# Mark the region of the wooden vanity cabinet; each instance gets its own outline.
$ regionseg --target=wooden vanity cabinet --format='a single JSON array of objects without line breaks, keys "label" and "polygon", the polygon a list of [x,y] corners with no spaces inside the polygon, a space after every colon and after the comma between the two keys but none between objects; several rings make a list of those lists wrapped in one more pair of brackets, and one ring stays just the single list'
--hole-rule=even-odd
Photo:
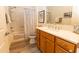
[{"label": "wooden vanity cabinet", "polygon": [[76,44],[70,42],[60,38],[56,36],[50,34],[46,32],[39,30],[37,30],[37,46],[42,52],[47,53],[55,53],[53,52],[58,53],[75,53],[77,49]]},{"label": "wooden vanity cabinet", "polygon": [[37,29],[36,32],[36,43],[38,48],[40,49],[40,30]]},{"label": "wooden vanity cabinet", "polygon": [[50,53],[54,52],[54,36],[51,35],[45,32],[41,31],[40,32],[40,50],[43,52]]}]

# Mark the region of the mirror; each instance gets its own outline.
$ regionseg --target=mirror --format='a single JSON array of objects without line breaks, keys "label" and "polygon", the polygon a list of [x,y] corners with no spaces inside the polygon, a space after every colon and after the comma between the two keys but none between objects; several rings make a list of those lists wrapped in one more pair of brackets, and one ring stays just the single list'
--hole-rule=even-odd
[{"label": "mirror", "polygon": [[49,24],[71,24],[72,20],[72,6],[47,6],[46,9],[46,22]]},{"label": "mirror", "polygon": [[44,23],[45,19],[45,10],[41,10],[43,11],[39,11],[39,16],[38,14],[39,20],[38,22],[40,23]]}]

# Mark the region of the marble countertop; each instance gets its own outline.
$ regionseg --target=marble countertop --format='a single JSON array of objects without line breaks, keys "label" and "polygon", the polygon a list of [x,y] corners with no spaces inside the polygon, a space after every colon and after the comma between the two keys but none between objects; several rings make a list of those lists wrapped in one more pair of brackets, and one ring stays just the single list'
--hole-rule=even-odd
[{"label": "marble countertop", "polygon": [[52,29],[45,27],[37,27],[37,29],[44,31],[52,35],[54,35],[66,40],[71,42],[75,44],[78,44],[79,42],[79,35],[71,31],[61,30]]}]

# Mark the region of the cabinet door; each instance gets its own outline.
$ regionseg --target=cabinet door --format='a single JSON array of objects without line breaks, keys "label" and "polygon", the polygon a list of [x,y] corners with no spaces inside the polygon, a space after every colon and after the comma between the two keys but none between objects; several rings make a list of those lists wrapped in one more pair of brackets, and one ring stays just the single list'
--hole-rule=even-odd
[{"label": "cabinet door", "polygon": [[54,43],[47,39],[46,42],[46,53],[53,53],[54,51]]},{"label": "cabinet door", "polygon": [[69,53],[67,51],[60,47],[61,46],[56,45],[55,48],[55,52],[58,53]]},{"label": "cabinet door", "polygon": [[40,36],[39,38],[40,34],[40,30],[37,29],[37,34],[36,41],[38,49],[40,46]]},{"label": "cabinet door", "polygon": [[40,36],[40,50],[43,52],[45,52],[45,45],[46,47],[45,42],[45,38],[42,36]]}]

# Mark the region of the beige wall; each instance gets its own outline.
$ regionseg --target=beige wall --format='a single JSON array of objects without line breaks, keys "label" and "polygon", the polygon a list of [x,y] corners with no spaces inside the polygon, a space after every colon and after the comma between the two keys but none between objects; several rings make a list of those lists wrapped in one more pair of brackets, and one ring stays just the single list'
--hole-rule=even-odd
[{"label": "beige wall", "polygon": [[79,24],[79,6],[73,6],[73,12],[72,16],[73,16],[72,20],[72,24]]},{"label": "beige wall", "polygon": [[50,14],[50,20],[49,18],[47,19],[50,23],[54,23],[56,18],[62,17],[63,19],[62,24],[70,24],[71,22],[71,18],[64,18],[64,13],[67,12],[71,12],[72,11],[72,7],[70,6],[48,6],[47,8],[47,12],[51,13]]},{"label": "beige wall", "polygon": [[5,7],[0,6],[0,44],[1,46],[2,42],[4,42],[5,39],[4,39],[6,31],[6,26],[5,13]]},{"label": "beige wall", "polygon": [[4,29],[6,32],[6,25],[5,14],[5,7],[0,6],[0,29]]},{"label": "beige wall", "polygon": [[0,6],[0,52],[6,52],[4,53],[9,52],[10,41],[9,43],[10,39],[9,41],[8,38],[7,39],[5,33],[7,32],[7,28],[5,15],[6,11],[6,7]]}]

